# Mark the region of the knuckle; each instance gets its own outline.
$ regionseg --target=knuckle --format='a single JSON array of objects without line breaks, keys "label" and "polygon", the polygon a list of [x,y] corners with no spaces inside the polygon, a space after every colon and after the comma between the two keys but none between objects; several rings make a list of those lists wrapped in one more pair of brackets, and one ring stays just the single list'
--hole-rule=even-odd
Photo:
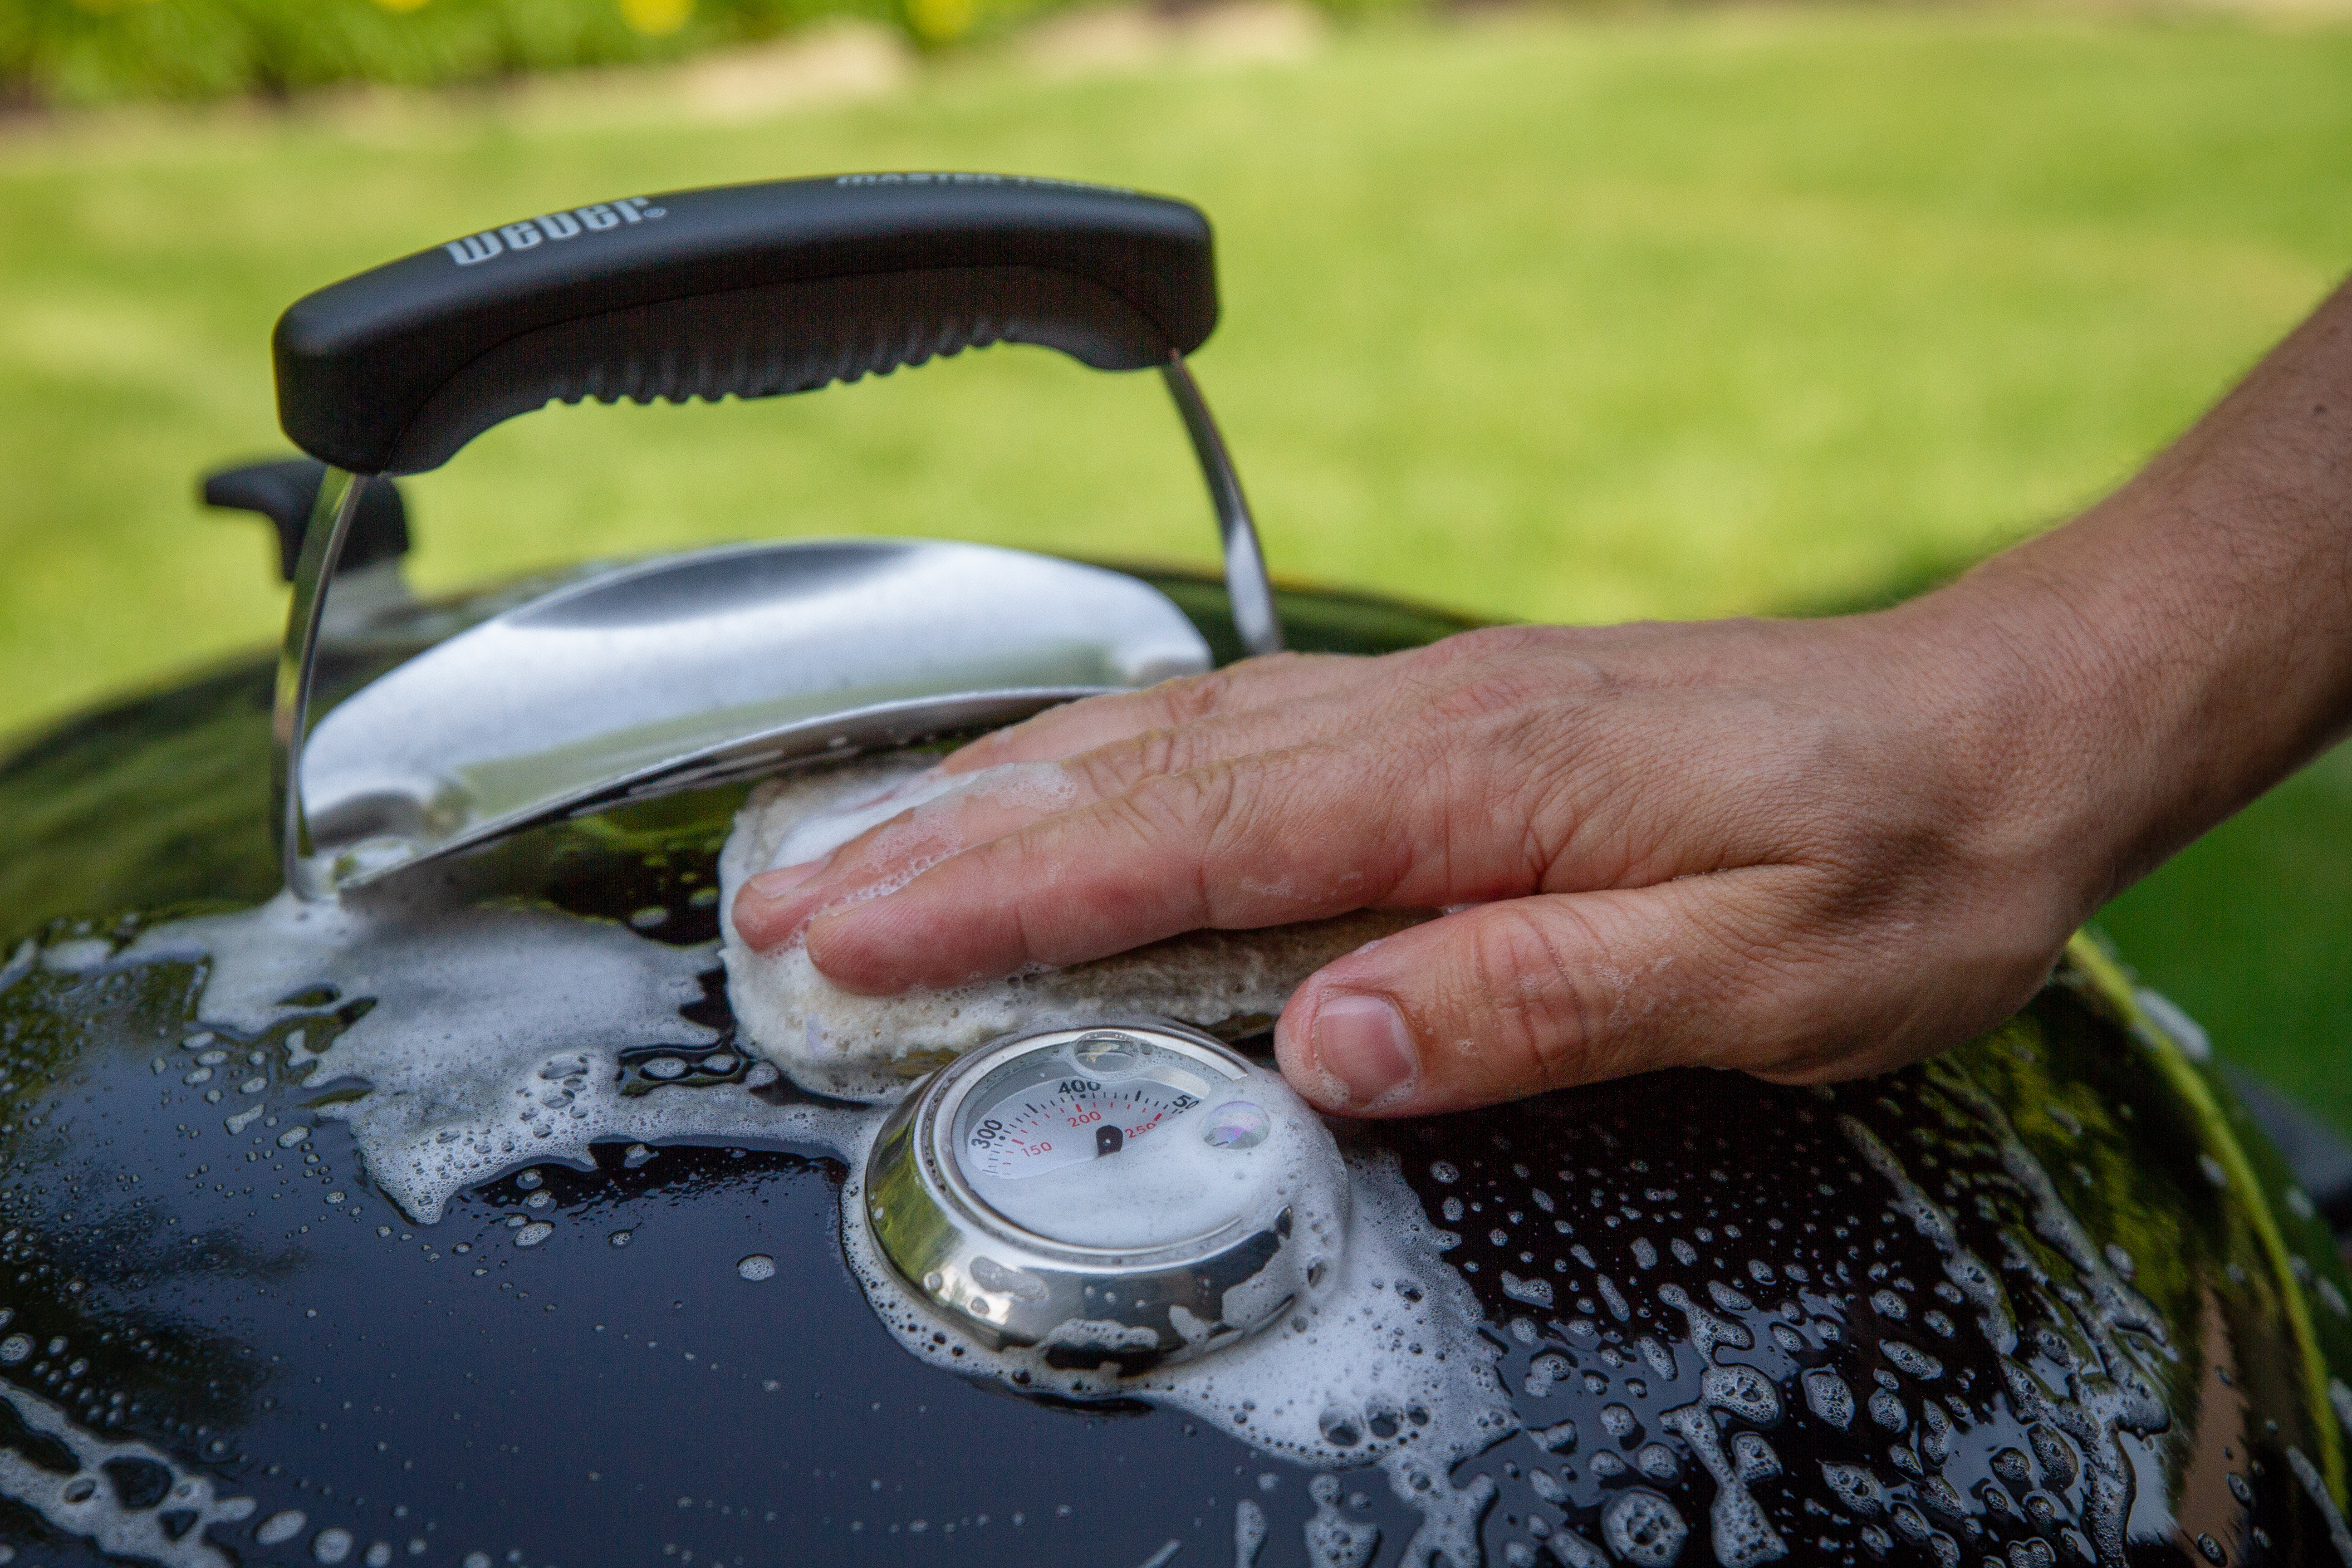
[{"label": "knuckle", "polygon": [[[1486,1022],[1479,1043],[1487,1070],[1522,1090],[1546,1087],[1592,1075],[1583,1069],[1588,1049],[1608,1031],[1622,1000],[1610,996],[1612,971],[1605,959],[1575,966],[1567,962],[1559,922],[1586,926],[1580,916],[1564,907],[1529,908],[1530,900],[1517,900],[1486,910],[1475,923],[1466,958],[1471,995],[1462,999]],[[1582,950],[1597,955],[1602,952],[1589,927],[1576,933]]]},{"label": "knuckle", "polygon": [[1430,719],[1445,727],[1467,721],[1484,728],[1499,720],[1508,725],[1521,721],[1557,689],[1553,684],[1538,678],[1537,672],[1522,665],[1507,663],[1464,672],[1464,678],[1449,683],[1433,694],[1428,705]]},{"label": "knuckle", "polygon": [[1090,750],[1064,763],[1098,796],[1113,796],[1150,777],[1181,771],[1193,749],[1182,731],[1163,728],[1147,731]]},{"label": "knuckle", "polygon": [[1253,783],[1253,774],[1228,765],[1191,768],[1157,775],[1128,793],[1120,805],[1144,842],[1178,850],[1174,860],[1161,862],[1167,875],[1189,878],[1193,908],[1202,921],[1214,924],[1224,899],[1223,871],[1238,863],[1255,869],[1263,856],[1253,849],[1262,793]]},{"label": "knuckle", "polygon": [[1168,680],[1151,690],[1161,718],[1166,726],[1173,727],[1197,721],[1220,710],[1231,700],[1234,682],[1229,668]]}]

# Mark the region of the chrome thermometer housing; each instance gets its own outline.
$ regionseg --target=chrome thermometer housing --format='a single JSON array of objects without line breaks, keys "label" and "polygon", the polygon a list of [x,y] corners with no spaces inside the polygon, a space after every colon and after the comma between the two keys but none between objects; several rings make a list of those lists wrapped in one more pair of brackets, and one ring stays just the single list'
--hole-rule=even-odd
[{"label": "chrome thermometer housing", "polygon": [[1318,1296],[1336,1279],[1349,1217],[1347,1175],[1327,1127],[1279,1079],[1207,1036],[1176,1024],[1155,1022],[1042,1030],[1005,1037],[961,1058],[928,1079],[880,1129],[866,1160],[863,1213],[880,1257],[930,1310],[992,1350],[1039,1346],[1050,1365],[1092,1367],[1110,1361],[1128,1373],[1219,1349]]}]

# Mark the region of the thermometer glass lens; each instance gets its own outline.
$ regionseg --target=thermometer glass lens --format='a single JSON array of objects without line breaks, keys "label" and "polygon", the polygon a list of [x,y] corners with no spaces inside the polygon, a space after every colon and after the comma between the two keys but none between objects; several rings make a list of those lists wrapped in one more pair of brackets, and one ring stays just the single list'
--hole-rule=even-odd
[{"label": "thermometer glass lens", "polygon": [[1171,1125],[1229,1089],[1227,1079],[1191,1058],[1134,1037],[1105,1031],[1015,1058],[991,1072],[967,1097],[953,1131],[954,1145],[968,1180],[983,1188],[992,1183],[1025,1180],[1085,1162],[1118,1158],[1139,1139],[1171,1135]]}]

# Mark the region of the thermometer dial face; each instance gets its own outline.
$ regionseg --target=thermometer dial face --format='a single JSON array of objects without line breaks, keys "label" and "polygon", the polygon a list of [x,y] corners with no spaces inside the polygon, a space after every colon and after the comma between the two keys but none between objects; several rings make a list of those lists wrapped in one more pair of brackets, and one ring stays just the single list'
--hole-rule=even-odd
[{"label": "thermometer dial face", "polygon": [[1192,1058],[1133,1036],[1105,1031],[1009,1061],[987,1076],[963,1103],[955,1131],[955,1147],[966,1178],[977,1186],[1030,1179],[1083,1162],[1118,1158],[1139,1140],[1160,1134],[1219,1092],[1218,1077]]}]

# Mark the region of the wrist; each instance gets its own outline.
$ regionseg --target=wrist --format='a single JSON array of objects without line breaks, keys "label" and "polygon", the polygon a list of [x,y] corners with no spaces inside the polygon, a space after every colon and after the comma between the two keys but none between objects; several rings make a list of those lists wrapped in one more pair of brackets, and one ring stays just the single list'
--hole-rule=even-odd
[{"label": "wrist", "polygon": [[2021,551],[1882,616],[1892,647],[1884,661],[1920,728],[1919,750],[1939,780],[1952,851],[2002,905],[2021,933],[2053,950],[2141,871],[2150,830],[2168,815],[2161,756],[2141,728],[2161,699],[2143,689],[2164,658],[2140,662],[2161,626],[2151,606],[2085,593],[2085,584]]}]

